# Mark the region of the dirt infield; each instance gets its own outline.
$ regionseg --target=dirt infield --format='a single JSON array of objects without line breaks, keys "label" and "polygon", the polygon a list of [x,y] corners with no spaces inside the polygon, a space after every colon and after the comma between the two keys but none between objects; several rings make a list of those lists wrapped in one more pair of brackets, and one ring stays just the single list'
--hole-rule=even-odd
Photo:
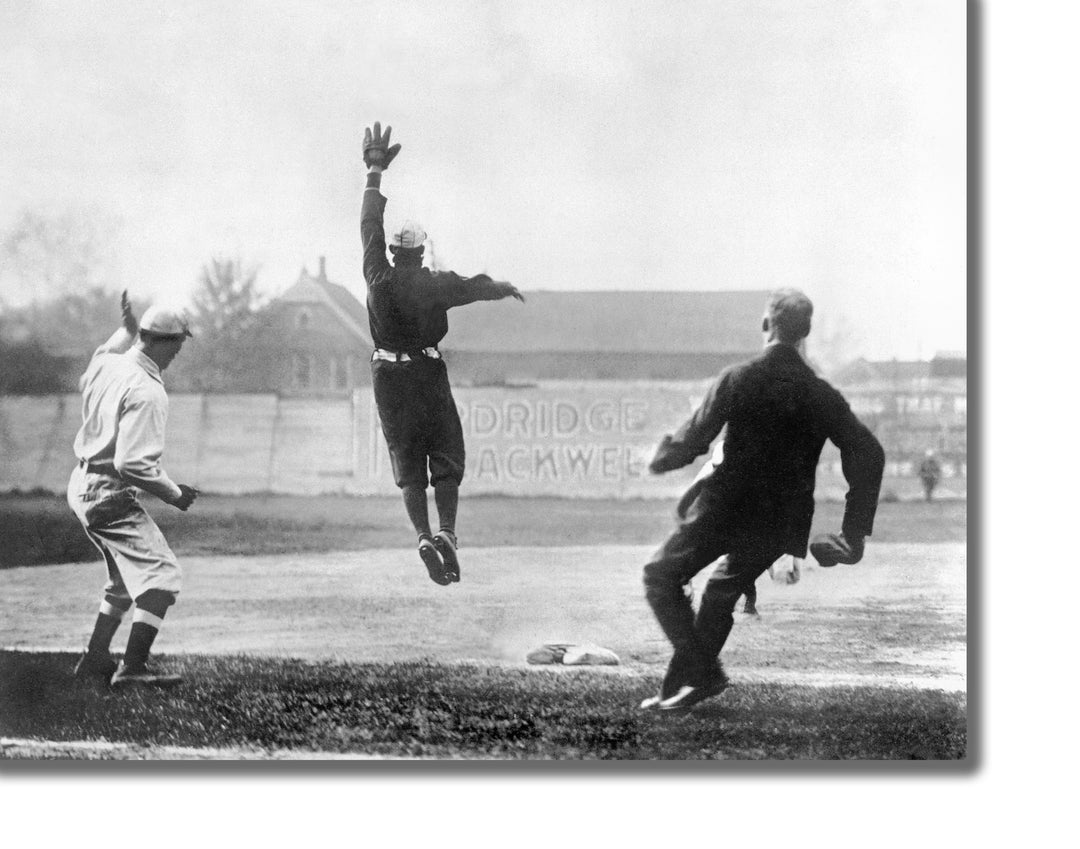
[{"label": "dirt infield", "polygon": [[[526,651],[543,642],[592,641],[613,649],[624,662],[617,674],[658,673],[670,652],[642,597],[640,570],[652,546],[496,547],[463,550],[463,583],[443,589],[429,582],[412,549],[390,549],[298,555],[185,557],[185,588],[155,649],[165,653],[240,654],[359,661],[433,660],[521,665]],[[801,583],[790,586],[759,580],[760,619],[740,617],[724,657],[734,677],[750,681],[925,687],[957,691],[965,689],[966,643],[966,573],[964,545],[955,543],[920,544],[872,543],[863,563],[853,567],[807,568]],[[77,649],[85,643],[98,601],[103,576],[97,563],[7,569],[0,573],[0,645],[14,648]]]}]

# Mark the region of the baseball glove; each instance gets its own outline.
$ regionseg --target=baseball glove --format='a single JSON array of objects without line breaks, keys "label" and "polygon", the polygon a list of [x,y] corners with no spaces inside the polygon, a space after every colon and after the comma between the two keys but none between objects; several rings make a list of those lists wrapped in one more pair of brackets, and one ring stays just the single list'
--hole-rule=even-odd
[{"label": "baseball glove", "polygon": [[822,567],[831,567],[841,563],[848,565],[858,563],[862,558],[864,551],[864,541],[860,538],[850,541],[842,534],[820,534],[814,537],[810,545],[810,552]]},{"label": "baseball glove", "polygon": [[401,144],[389,145],[392,127],[387,126],[385,133],[382,132],[380,122],[375,122],[373,128],[366,128],[364,137],[363,150],[363,159],[368,168],[378,166],[385,170],[400,151]]}]

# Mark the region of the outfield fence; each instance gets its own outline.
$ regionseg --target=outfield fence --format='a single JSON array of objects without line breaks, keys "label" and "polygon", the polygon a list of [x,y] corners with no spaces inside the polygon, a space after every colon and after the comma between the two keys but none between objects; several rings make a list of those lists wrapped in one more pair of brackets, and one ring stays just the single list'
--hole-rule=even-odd
[{"label": "outfield fence", "polygon": [[[694,477],[699,465],[664,476],[649,476],[646,466],[659,439],[686,420],[704,393],[706,383],[665,384],[604,381],[544,384],[526,387],[458,387],[454,390],[464,429],[468,455],[465,487],[468,494],[602,498],[667,498],[677,496]],[[389,495],[396,491],[370,386],[341,398],[294,398],[255,394],[171,394],[164,465],[172,478],[221,494],[257,493]],[[68,394],[49,396],[0,396],[0,491],[64,491],[74,460],[72,442],[80,424],[80,396]],[[921,491],[916,474],[919,455],[894,451],[886,444],[888,463],[882,497],[905,499],[919,497]],[[836,448],[827,444],[819,466],[818,497],[842,498],[846,489]],[[943,479],[938,493],[945,497],[966,497],[966,457],[942,457]]]}]

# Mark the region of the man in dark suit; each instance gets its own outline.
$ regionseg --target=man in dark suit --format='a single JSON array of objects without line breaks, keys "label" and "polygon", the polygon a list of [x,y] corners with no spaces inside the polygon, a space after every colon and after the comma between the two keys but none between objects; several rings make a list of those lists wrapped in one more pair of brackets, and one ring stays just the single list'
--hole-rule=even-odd
[{"label": "man in dark suit", "polygon": [[[815,474],[820,454],[827,438],[840,448],[843,472],[849,485],[841,533],[817,537],[810,549],[822,566],[859,562],[866,537],[871,534],[884,465],[884,453],[878,440],[854,415],[840,393],[813,373],[797,349],[810,330],[813,306],[801,291],[783,288],[769,295],[764,318],[765,350],[760,356],[723,371],[693,415],[675,434],[665,436],[648,468],[658,474],[684,467],[706,452],[726,424],[723,461],[707,480],[675,530],[643,569],[647,600],[675,650],[659,693],[641,704],[641,708],[680,712],[722,691],[729,683],[718,658],[733,625],[733,611],[738,598],[783,553],[805,558],[814,507]],[[723,554],[727,555],[708,579],[696,617],[687,591],[692,577]]]}]

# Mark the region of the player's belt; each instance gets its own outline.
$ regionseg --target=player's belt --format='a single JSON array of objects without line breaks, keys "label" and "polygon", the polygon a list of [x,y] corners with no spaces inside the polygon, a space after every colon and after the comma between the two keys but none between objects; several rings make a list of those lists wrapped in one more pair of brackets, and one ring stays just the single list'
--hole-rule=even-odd
[{"label": "player's belt", "polygon": [[442,358],[440,353],[436,347],[427,347],[418,351],[408,352],[398,352],[379,348],[375,348],[371,358],[372,361],[379,360],[393,362],[409,362],[415,358],[422,356],[437,360]]},{"label": "player's belt", "polygon": [[89,473],[107,475],[118,477],[115,467],[112,463],[104,462],[88,462],[84,460],[80,460],[80,467]]}]

